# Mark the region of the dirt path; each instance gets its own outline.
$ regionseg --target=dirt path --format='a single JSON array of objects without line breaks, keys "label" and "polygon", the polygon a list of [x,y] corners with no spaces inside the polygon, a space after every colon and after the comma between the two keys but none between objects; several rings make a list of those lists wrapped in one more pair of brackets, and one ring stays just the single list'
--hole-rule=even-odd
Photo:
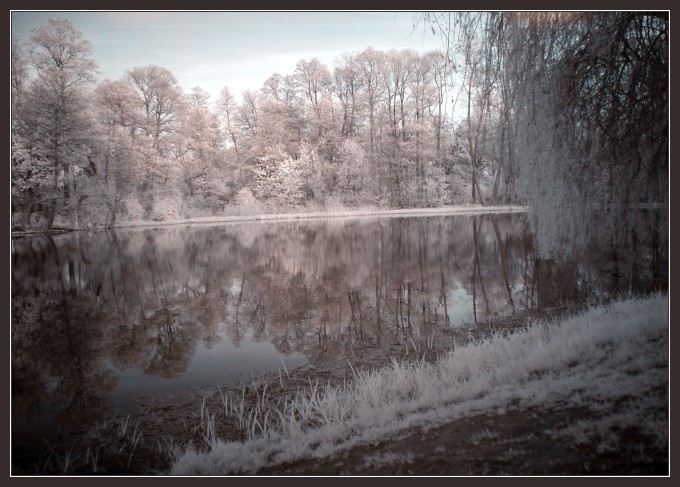
[{"label": "dirt path", "polygon": [[578,445],[566,431],[575,419],[593,414],[582,408],[553,409],[542,411],[533,408],[526,410],[512,410],[501,414],[482,414],[463,418],[431,428],[414,428],[405,432],[395,439],[358,447],[329,458],[303,460],[259,470],[256,475],[418,475],[426,476],[539,475],[668,475],[667,449],[653,455],[640,453],[651,440],[635,431],[626,431],[619,443],[620,451],[615,453],[599,452],[591,444]]}]

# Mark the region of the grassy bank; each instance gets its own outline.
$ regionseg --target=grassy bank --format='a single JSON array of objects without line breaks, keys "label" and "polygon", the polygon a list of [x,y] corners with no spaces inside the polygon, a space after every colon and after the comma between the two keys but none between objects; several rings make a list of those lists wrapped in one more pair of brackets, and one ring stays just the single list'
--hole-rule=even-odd
[{"label": "grassy bank", "polygon": [[482,414],[504,415],[510,404],[514,409],[579,408],[586,412],[563,432],[563,440],[590,447],[595,453],[623,448],[626,436],[619,433],[635,429],[640,455],[662,461],[668,450],[668,295],[658,294],[647,298],[633,298],[594,308],[556,322],[537,321],[511,334],[500,333],[441,355],[435,363],[394,361],[389,367],[355,373],[354,379],[340,386],[321,387],[312,382],[293,397],[271,398],[264,387],[254,408],[247,410],[236,396],[223,395],[224,412],[240,423],[246,433],[244,441],[223,441],[216,436],[209,411],[205,411],[205,447],[191,446],[176,450],[171,473],[181,475],[256,474],[260,471],[276,472],[276,466],[312,459],[321,459],[397,436],[404,431],[423,426],[432,428],[466,417]]}]

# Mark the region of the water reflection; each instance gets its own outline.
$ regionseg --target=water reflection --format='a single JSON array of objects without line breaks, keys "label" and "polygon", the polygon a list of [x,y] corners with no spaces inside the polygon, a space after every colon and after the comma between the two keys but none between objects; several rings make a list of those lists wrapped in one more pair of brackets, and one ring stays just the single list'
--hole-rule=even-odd
[{"label": "water reflection", "polygon": [[174,227],[13,239],[12,266],[12,419],[15,438],[45,433],[45,428],[75,428],[109,413],[112,406],[141,391],[158,396],[173,388],[237,382],[284,359],[290,365],[334,359],[360,346],[377,346],[402,335],[431,336],[436,329],[454,327],[524,310],[553,307],[570,300],[591,300],[629,291],[645,291],[667,287],[667,235],[662,224],[641,213],[639,226],[623,239],[592,246],[589,254],[565,261],[537,259],[531,234],[524,215],[501,215],[375,219]]}]

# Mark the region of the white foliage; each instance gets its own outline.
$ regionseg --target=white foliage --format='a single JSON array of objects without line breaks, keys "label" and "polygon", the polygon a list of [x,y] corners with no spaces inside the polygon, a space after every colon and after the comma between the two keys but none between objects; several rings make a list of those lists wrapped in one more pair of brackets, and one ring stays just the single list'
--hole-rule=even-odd
[{"label": "white foliage", "polygon": [[19,196],[24,192],[32,189],[41,192],[48,191],[48,187],[51,182],[53,168],[53,164],[44,157],[36,156],[29,148],[25,139],[19,134],[14,134],[11,141],[12,181],[12,188],[13,196]]},{"label": "white foliage", "polygon": [[302,179],[300,165],[298,161],[289,156],[281,157],[281,154],[266,155],[260,159],[259,166],[254,169],[256,177],[256,193],[259,199],[264,201],[271,200],[286,207],[292,207],[302,203],[304,196],[302,188],[303,181]]},{"label": "white foliage", "polygon": [[423,190],[424,200],[421,202],[422,206],[429,207],[436,207],[441,206],[447,203],[447,191],[448,187],[447,180],[444,170],[439,166],[429,161],[425,164],[424,185]]},{"label": "white foliage", "polygon": [[134,221],[138,221],[143,219],[145,210],[141,204],[136,196],[132,195],[125,195],[121,200],[122,209],[125,216],[127,220]]},{"label": "white foliage", "polygon": [[252,191],[248,188],[243,188],[239,190],[235,197],[235,203],[240,207],[245,207],[245,208],[253,206],[257,204],[257,200],[254,195]]},{"label": "white foliage", "polygon": [[166,193],[155,197],[153,204],[153,208],[149,215],[152,221],[163,221],[176,219],[182,217],[180,210],[182,206],[182,199],[179,194]]}]

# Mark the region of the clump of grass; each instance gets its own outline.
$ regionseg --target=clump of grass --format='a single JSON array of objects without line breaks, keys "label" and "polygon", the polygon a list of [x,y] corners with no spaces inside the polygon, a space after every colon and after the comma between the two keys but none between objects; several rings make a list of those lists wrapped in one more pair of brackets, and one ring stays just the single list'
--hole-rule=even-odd
[{"label": "clump of grass", "polygon": [[53,472],[56,472],[63,475],[67,475],[73,472],[74,468],[73,461],[73,445],[64,449],[62,457],[57,449],[48,443],[49,448],[49,452],[42,469],[42,474]]},{"label": "clump of grass", "polygon": [[[97,425],[86,434],[75,439],[68,444],[54,445],[48,445],[47,457],[42,461],[42,465],[37,473],[43,475],[98,475],[110,473],[104,463],[116,473],[130,473],[136,453],[143,442],[143,432],[139,425],[141,420],[137,420],[133,429],[130,414],[119,421],[106,421]],[[163,454],[169,458],[176,459],[179,450],[164,449]]]}]

